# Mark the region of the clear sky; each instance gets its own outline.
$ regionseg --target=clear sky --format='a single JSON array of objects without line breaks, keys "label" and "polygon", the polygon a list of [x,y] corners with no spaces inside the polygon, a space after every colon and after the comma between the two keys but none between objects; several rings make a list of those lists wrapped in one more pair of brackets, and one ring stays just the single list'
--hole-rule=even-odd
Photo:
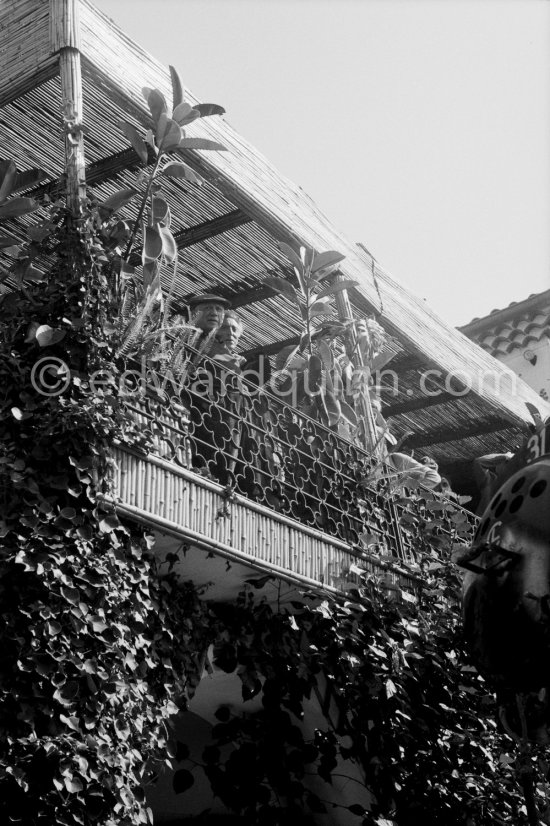
[{"label": "clear sky", "polygon": [[95,0],[133,39],[162,62],[176,66],[186,86],[204,101],[220,103],[227,111],[226,119],[287,176],[301,186],[349,240],[362,241],[386,270],[427,301],[448,322],[459,325],[550,287],[550,0]]}]

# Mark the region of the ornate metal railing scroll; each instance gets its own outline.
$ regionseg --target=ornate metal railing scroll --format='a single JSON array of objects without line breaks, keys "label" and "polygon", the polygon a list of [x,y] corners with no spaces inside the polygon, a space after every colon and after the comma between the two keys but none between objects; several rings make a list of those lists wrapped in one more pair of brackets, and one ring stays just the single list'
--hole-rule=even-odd
[{"label": "ornate metal railing scroll", "polygon": [[[396,504],[383,483],[365,485],[365,479],[371,476],[375,461],[367,452],[298,410],[281,397],[244,379],[216,362],[203,356],[199,366],[175,376],[148,371],[145,392],[127,395],[126,405],[132,410],[138,427],[154,446],[153,450],[160,457],[232,488],[246,497],[359,548],[413,561],[418,540],[410,518],[411,505]],[[449,507],[443,507],[438,514],[430,513],[426,501],[417,497],[413,504],[421,518],[436,523],[435,533],[448,534],[456,529],[449,516]]]}]

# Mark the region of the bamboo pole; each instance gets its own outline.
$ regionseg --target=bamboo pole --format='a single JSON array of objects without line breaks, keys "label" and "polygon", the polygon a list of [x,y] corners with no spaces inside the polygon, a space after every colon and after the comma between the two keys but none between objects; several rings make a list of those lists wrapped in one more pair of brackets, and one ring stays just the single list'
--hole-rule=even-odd
[{"label": "bamboo pole", "polygon": [[86,197],[84,144],[82,131],[83,109],[82,77],[81,73],[80,50],[79,0],[50,0],[50,36],[52,51],[59,54],[59,64],[61,85],[65,146],[65,164],[67,208],[74,217],[79,215]]}]

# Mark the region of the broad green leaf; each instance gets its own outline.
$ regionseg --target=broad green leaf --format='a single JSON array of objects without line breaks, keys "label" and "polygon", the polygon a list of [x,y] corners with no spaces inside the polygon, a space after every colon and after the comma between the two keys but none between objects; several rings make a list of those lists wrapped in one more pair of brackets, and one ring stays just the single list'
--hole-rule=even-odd
[{"label": "broad green leaf", "polygon": [[[186,126],[196,120],[200,118],[200,114],[198,112],[195,108],[191,108],[189,112],[185,117],[181,117],[177,118],[177,122],[181,127]],[[185,137],[185,134],[182,130],[182,137]]]},{"label": "broad green leaf", "polygon": [[165,257],[168,262],[173,262],[177,257],[178,251],[175,239],[168,228],[160,226],[159,230],[162,240],[162,250]]},{"label": "broad green leaf", "polygon": [[206,103],[201,103],[199,104],[195,104],[194,107],[199,113],[201,117],[204,117],[214,115],[221,115],[225,114],[225,109],[221,106],[216,104]]},{"label": "broad green leaf", "polygon": [[39,208],[38,202],[31,198],[25,197],[18,197],[10,200],[0,206],[0,219],[6,219],[19,217],[32,212]]},{"label": "broad green leaf", "polygon": [[264,279],[263,283],[280,293],[284,293],[290,296],[295,300],[297,299],[296,289],[286,280],[278,276],[269,276]]},{"label": "broad green leaf", "polygon": [[180,142],[178,148],[181,150],[207,150],[226,151],[226,147],[216,142],[210,140],[199,138],[183,138]]},{"label": "broad green leaf", "polygon": [[309,390],[311,392],[317,392],[321,386],[323,370],[323,366],[321,358],[315,353],[310,356],[308,362]]},{"label": "broad green leaf", "polygon": [[170,211],[169,206],[165,199],[160,196],[156,195],[152,197],[152,223],[155,224],[162,222],[168,227],[170,223]]},{"label": "broad green leaf", "polygon": [[9,161],[0,161],[0,202],[6,201],[13,189],[17,175],[17,171],[15,163],[11,160]]},{"label": "broad green leaf", "polygon": [[177,794],[183,793],[193,786],[194,782],[194,777],[192,773],[185,769],[179,769],[174,773],[172,781],[173,791]]},{"label": "broad green leaf", "polygon": [[303,265],[301,260],[299,256],[293,248],[288,244],[284,242],[278,242],[279,248],[283,253],[291,262],[295,268],[301,272],[303,269]]},{"label": "broad green leaf", "polygon": [[171,152],[178,148],[182,139],[182,131],[180,126],[175,120],[167,119],[162,139],[157,134],[157,138],[159,141],[159,150],[166,152]]},{"label": "broad green leaf", "polygon": [[157,227],[150,226],[146,226],[143,253],[144,261],[152,261],[158,259],[163,250],[163,244],[162,237]]},{"label": "broad green leaf", "polygon": [[316,255],[315,254],[311,271],[314,273],[320,270],[338,263],[345,259],[346,256],[335,251],[327,251]]},{"label": "broad green leaf", "polygon": [[189,103],[185,102],[180,102],[176,107],[175,105],[172,115],[172,119],[181,125],[188,115],[193,111],[193,107]]},{"label": "broad green leaf", "polygon": [[313,305],[309,308],[309,317],[311,320],[320,316],[325,316],[333,312],[333,308],[330,304],[330,300],[323,300],[315,301]]},{"label": "broad green leaf", "polygon": [[198,176],[188,167],[184,163],[178,162],[169,162],[162,170],[161,174],[169,177],[180,178],[192,183],[202,184],[202,179]]},{"label": "broad green leaf", "polygon": [[183,87],[180,76],[175,68],[171,65],[169,65],[172,89],[172,101],[173,109],[176,109],[183,101]]},{"label": "broad green leaf", "polygon": [[138,193],[137,189],[129,188],[125,188],[115,193],[100,204],[101,208],[114,212],[126,206]]},{"label": "broad green leaf", "polygon": [[48,346],[56,343],[65,337],[66,331],[52,328],[50,325],[40,325],[35,332],[35,337],[40,347]]},{"label": "broad green leaf", "polygon": [[148,159],[148,152],[146,143],[134,125],[126,121],[122,121],[119,125],[122,132],[128,139],[142,163],[146,164]]},{"label": "broad green leaf", "polygon": [[[144,87],[143,92],[148,104],[153,118],[155,122],[158,122],[162,114],[166,114],[168,109],[166,101],[161,92],[157,89],[151,89]],[[147,90],[147,95],[145,94]]]},{"label": "broad green leaf", "polygon": [[355,427],[358,423],[357,415],[356,414],[352,407],[345,402],[341,400],[339,400],[341,411],[341,415],[349,422]]},{"label": "broad green leaf", "polygon": [[345,289],[347,289],[357,284],[358,282],[354,280],[348,279],[329,285],[324,288],[317,294],[316,298],[319,299],[323,298],[327,296],[333,295]]},{"label": "broad green leaf", "polygon": [[0,249],[5,249],[14,246],[18,245],[20,242],[18,239],[12,236],[0,236]]},{"label": "broad green leaf", "polygon": [[143,265],[142,272],[142,278],[144,287],[149,289],[157,276],[158,272],[158,262],[157,258],[152,260],[146,260]]},{"label": "broad green leaf", "polygon": [[47,173],[43,170],[38,168],[32,168],[30,169],[18,172],[15,181],[12,191],[14,192],[24,190],[35,186],[49,177]]}]

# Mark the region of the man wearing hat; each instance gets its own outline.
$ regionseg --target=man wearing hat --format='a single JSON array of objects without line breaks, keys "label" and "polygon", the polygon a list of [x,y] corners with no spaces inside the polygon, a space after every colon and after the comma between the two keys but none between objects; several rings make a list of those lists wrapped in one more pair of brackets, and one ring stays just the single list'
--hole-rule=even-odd
[{"label": "man wearing hat", "polygon": [[201,294],[189,300],[188,304],[190,312],[190,323],[202,331],[199,342],[199,344],[207,337],[212,335],[222,324],[225,311],[229,306],[229,301],[221,296],[210,294]]}]

